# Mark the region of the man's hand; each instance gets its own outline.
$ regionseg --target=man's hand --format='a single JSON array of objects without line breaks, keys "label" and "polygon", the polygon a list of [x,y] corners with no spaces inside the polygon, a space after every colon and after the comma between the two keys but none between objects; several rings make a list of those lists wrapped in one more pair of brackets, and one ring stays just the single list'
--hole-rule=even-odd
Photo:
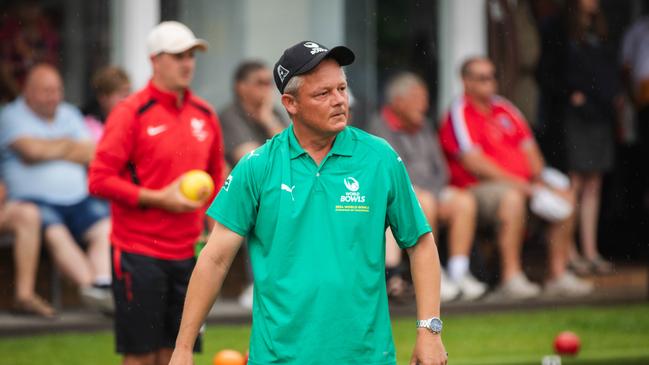
[{"label": "man's hand", "polygon": [[267,123],[274,117],[273,112],[273,101],[274,101],[272,93],[267,93],[262,102],[258,110],[258,115],[256,116],[261,122]]},{"label": "man's hand", "polygon": [[192,350],[190,349],[178,348],[178,347],[174,349],[172,356],[170,360],[169,365],[193,365],[193,357]]},{"label": "man's hand", "polygon": [[187,198],[181,193],[180,186],[182,175],[161,190],[153,190],[144,188],[140,190],[139,202],[143,205],[159,208],[174,213],[182,213],[194,211],[202,207],[205,201],[194,201]]},{"label": "man's hand", "polygon": [[163,189],[161,190],[160,201],[160,206],[161,208],[171,212],[180,213],[193,211],[202,207],[205,201],[194,201],[187,198],[181,193],[180,186],[182,175],[180,177]]},{"label": "man's hand", "polygon": [[448,358],[445,348],[442,342],[441,335],[431,333],[428,329],[419,328],[417,334],[416,344],[410,361],[410,365],[446,365]]},{"label": "man's hand", "polygon": [[[416,245],[407,249],[410,259],[411,271],[416,294],[417,312],[417,318],[439,317],[440,300],[440,281],[441,269],[436,245],[432,233],[421,235]],[[427,329],[420,327],[417,331],[417,339],[410,365],[435,365],[446,364],[446,353],[440,335],[434,334]]]},{"label": "man's hand", "polygon": [[533,194],[534,188],[533,184],[531,184],[528,182],[522,179],[512,179],[510,182],[512,186],[521,192],[526,196],[529,197]]},{"label": "man's hand", "polygon": [[268,93],[258,111],[256,118],[260,123],[261,121],[262,126],[266,131],[268,135],[272,136],[281,132],[285,128],[280,121],[274,113],[274,101],[272,93]]}]

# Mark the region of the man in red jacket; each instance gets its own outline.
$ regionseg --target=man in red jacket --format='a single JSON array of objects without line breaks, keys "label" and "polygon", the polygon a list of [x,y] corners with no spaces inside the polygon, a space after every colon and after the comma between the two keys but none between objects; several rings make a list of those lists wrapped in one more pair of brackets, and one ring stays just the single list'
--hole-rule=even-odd
[{"label": "man in red jacket", "polygon": [[178,22],[163,22],[153,29],[147,40],[154,75],[147,86],[116,106],[107,121],[104,135],[97,149],[96,158],[90,166],[90,192],[112,202],[113,291],[116,305],[115,320],[117,352],[124,354],[123,364],[168,364],[179,326],[187,286],[194,264],[194,245],[202,230],[207,199],[200,202],[191,201],[180,194],[179,185],[182,174],[193,169],[205,170],[211,175],[217,188],[221,185],[224,162],[221,132],[217,116],[207,103],[192,94],[189,88],[195,69],[194,51],[207,49],[207,42],[196,38],[189,28]]}]

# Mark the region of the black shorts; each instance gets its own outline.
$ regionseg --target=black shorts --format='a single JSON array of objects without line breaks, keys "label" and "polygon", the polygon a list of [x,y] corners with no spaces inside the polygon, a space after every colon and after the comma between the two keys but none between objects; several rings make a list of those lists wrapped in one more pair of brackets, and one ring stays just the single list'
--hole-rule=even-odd
[{"label": "black shorts", "polygon": [[[115,303],[115,318],[114,323],[116,338],[116,352],[123,354],[142,354],[156,351],[163,348],[174,348],[177,335],[179,330],[184,302],[190,277],[195,264],[195,259],[179,260],[163,260],[141,255],[123,252],[113,248],[113,292]],[[199,336],[194,347],[194,352],[201,352],[201,336]]]}]

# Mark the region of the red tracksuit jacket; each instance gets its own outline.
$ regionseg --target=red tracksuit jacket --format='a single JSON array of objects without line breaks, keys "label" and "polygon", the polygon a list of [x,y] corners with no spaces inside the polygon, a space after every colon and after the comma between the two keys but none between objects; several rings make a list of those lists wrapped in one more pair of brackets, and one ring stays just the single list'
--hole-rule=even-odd
[{"label": "red tracksuit jacket", "polygon": [[92,194],[111,201],[112,221],[111,241],[116,250],[139,254],[167,260],[177,260],[191,258],[194,253],[194,245],[202,230],[205,207],[193,212],[177,214],[154,208],[138,206],[139,188],[161,189],[189,170],[198,169],[207,171],[213,178],[217,192],[223,181],[224,162],[221,129],[216,114],[206,102],[186,91],[182,105],[178,108],[176,95],[160,91],[150,81],[147,86],[116,106],[107,119],[104,133],[89,171],[89,189]]}]

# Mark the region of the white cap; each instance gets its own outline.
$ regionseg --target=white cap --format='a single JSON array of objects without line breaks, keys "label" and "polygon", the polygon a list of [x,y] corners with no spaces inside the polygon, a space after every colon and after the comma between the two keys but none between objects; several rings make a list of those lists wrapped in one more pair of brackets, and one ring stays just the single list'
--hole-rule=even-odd
[{"label": "white cap", "polygon": [[162,53],[178,54],[193,48],[197,48],[201,50],[206,51],[208,47],[208,43],[202,39],[197,39],[193,33],[188,27],[181,23],[176,21],[164,21],[157,25],[149,34],[147,38],[147,46],[149,55],[153,56]]},{"label": "white cap", "polygon": [[573,205],[568,201],[546,187],[540,187],[533,190],[530,206],[531,211],[540,217],[551,222],[558,222],[567,218],[573,212]]}]

